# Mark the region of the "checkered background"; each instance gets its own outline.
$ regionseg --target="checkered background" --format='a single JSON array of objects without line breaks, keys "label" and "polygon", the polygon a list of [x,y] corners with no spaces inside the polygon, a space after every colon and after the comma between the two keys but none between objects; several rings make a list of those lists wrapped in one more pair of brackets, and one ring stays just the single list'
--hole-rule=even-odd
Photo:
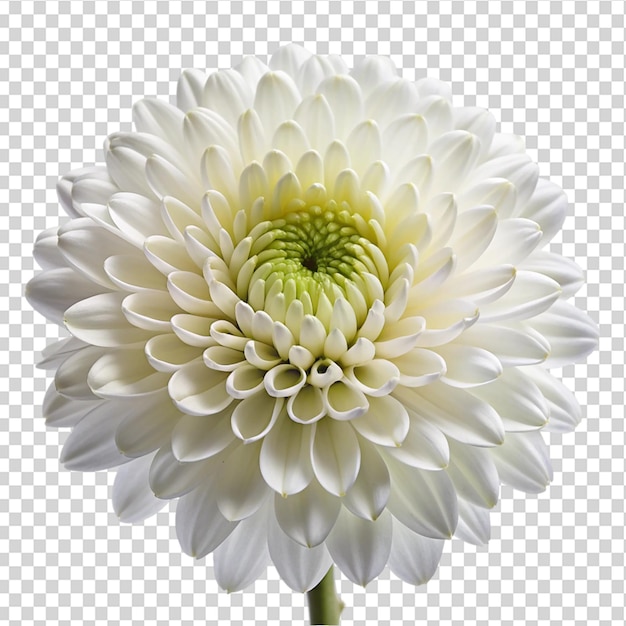
[{"label": "checkered background", "polygon": [[36,271],[31,255],[35,234],[58,221],[60,213],[54,189],[58,177],[73,168],[101,161],[103,137],[116,130],[131,130],[131,104],[142,96],[172,97],[181,68],[227,68],[249,53],[265,59],[282,43],[299,42],[319,53],[341,53],[349,63],[367,53],[389,54],[409,79],[426,71],[452,84],[456,103],[490,108],[503,130],[525,136],[530,154],[540,163],[541,172],[566,189],[572,205],[563,234],[551,247],[585,267],[589,285],[576,296],[576,304],[588,311],[601,327],[600,350],[584,364],[565,368],[561,374],[586,408],[586,419],[574,434],[549,437],[556,478],[541,496],[526,496],[506,488],[493,516],[493,538],[487,547],[475,548],[455,540],[447,545],[437,576],[423,588],[412,588],[386,572],[364,590],[342,578],[338,586],[347,606],[342,624],[384,623],[453,626],[545,624],[606,625],[624,623],[624,529],[624,191],[626,187],[624,159],[624,3],[620,1],[312,1],[131,1],[3,0],[0,10],[0,293],[0,397],[6,408],[0,421],[0,623],[15,626],[104,625],[301,624],[306,621],[305,597],[290,592],[273,569],[246,592],[229,595],[217,589],[210,558],[197,562],[179,552],[171,512],[166,510],[139,527],[119,524],[108,499],[112,475],[71,473],[60,469],[57,456],[68,432],[46,431],[39,409],[48,380],[34,366],[39,351],[59,333],[22,300],[23,285]]}]

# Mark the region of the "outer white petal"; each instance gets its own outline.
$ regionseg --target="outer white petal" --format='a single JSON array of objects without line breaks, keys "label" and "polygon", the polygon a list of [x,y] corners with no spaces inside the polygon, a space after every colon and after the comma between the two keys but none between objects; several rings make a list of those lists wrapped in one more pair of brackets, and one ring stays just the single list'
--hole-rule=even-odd
[{"label": "outer white petal", "polygon": [[189,555],[199,559],[211,552],[224,541],[237,526],[239,522],[233,522],[226,520],[217,506],[215,489],[216,483],[216,476],[208,476],[204,482],[178,500],[176,510],[176,531],[182,550]]},{"label": "outer white petal", "polygon": [[99,358],[89,371],[87,379],[89,386],[95,394],[104,397],[144,396],[166,388],[170,377],[168,373],[155,371],[148,362],[142,349],[122,349],[109,352]]},{"label": "outer white petal", "polygon": [[499,493],[500,482],[498,472],[492,458],[490,457],[488,448],[482,448],[459,443],[451,439],[449,443],[450,447],[450,463],[446,471],[453,482],[458,495],[478,506],[493,508],[497,502]]},{"label": "outer white petal", "polygon": [[171,433],[171,443],[173,455],[181,462],[190,462],[202,460],[211,457],[225,449],[235,438],[231,425],[232,405],[217,414],[208,416],[182,415]]},{"label": "outer white petal", "polygon": [[433,351],[419,348],[415,348],[409,352],[393,359],[393,363],[397,366],[400,373],[399,384],[410,387],[416,387],[429,384],[439,379],[446,370],[446,363],[443,358]]},{"label": "outer white petal", "polygon": [[268,531],[268,506],[260,510],[254,515],[239,523],[237,527],[229,536],[214,552],[214,570],[216,579],[219,585],[228,592],[237,591],[243,589],[252,583],[264,573],[269,563],[269,555],[267,543]]},{"label": "outer white petal", "polygon": [[452,343],[436,348],[436,352],[445,360],[446,370],[441,380],[449,385],[462,388],[479,386],[495,380],[503,373],[502,363],[490,352],[482,348]]},{"label": "outer white petal", "polygon": [[191,69],[187,69],[182,72],[177,84],[177,93],[176,97],[177,105],[184,112],[197,107],[201,104],[203,88],[206,81],[206,74],[198,70]]},{"label": "outer white petal", "polygon": [[292,539],[301,545],[307,547],[313,547],[319,545],[325,540],[335,523],[341,507],[341,500],[330,494],[314,479],[303,491],[286,497],[276,494],[274,501],[275,512],[277,520],[283,531]]},{"label": "outer white petal", "polygon": [[548,450],[541,433],[537,430],[523,433],[507,433],[505,441],[501,446],[488,451],[492,454],[502,482],[527,493],[538,493],[543,492],[552,479],[552,470]]},{"label": "outer white petal", "polygon": [[546,312],[532,319],[527,323],[549,341],[551,348],[550,354],[545,363],[546,367],[559,367],[581,361],[598,347],[598,328],[588,315],[567,302],[558,301]]},{"label": "outer white petal", "polygon": [[425,537],[412,531],[393,517],[393,533],[391,550],[389,558],[389,567],[394,574],[409,584],[422,585],[432,578],[439,564],[443,548],[444,541]]},{"label": "outer white petal", "polygon": [[575,262],[560,255],[543,250],[536,251],[522,263],[521,268],[527,270],[544,274],[558,283],[562,291],[561,298],[568,298],[575,294],[584,283],[584,276],[582,270]]},{"label": "outer white petal", "polygon": [[573,393],[544,369],[538,366],[525,368],[525,372],[537,386],[543,395],[547,404],[549,420],[545,430],[552,432],[572,432],[582,419],[582,410]]},{"label": "outer white petal", "polygon": [[213,457],[202,461],[187,463],[181,463],[173,456],[170,445],[166,445],[161,448],[155,456],[151,465],[149,475],[150,486],[156,496],[162,499],[170,499],[177,498],[187,493],[202,483],[217,470],[222,459]]},{"label": "outer white petal", "polygon": [[203,362],[199,361],[188,364],[173,374],[169,381],[169,390],[172,400],[180,410],[191,415],[210,415],[218,413],[224,409],[233,401],[233,397],[229,394],[226,388],[226,380],[229,372],[220,372],[207,368]]},{"label": "outer white petal", "polygon": [[443,383],[438,382],[416,389],[398,388],[394,391],[394,396],[401,401],[410,409],[438,428],[448,436],[468,445],[489,446],[498,446],[504,439],[504,428],[500,417],[490,405],[480,400],[466,391],[448,386]]},{"label": "outer white petal", "polygon": [[539,224],[542,232],[541,245],[547,244],[561,228],[566,217],[568,204],[566,195],[560,187],[547,179],[539,178],[536,188],[529,201],[523,204],[519,203],[521,217],[525,217]]},{"label": "outer white petal", "polygon": [[259,463],[260,441],[249,445],[238,443],[223,459],[219,469],[216,486],[217,496],[217,504],[221,512],[227,519],[235,521],[250,517],[259,510],[271,493],[259,470]]},{"label": "outer white petal", "polygon": [[93,345],[107,347],[130,346],[137,343],[145,343],[154,333],[146,330],[140,329],[130,324],[122,312],[122,301],[127,294],[118,292],[100,294],[81,300],[65,311],[65,324],[70,332],[76,337]]},{"label": "outer white petal", "polygon": [[47,345],[41,352],[42,359],[36,365],[39,369],[54,370],[64,361],[71,356],[87,346],[88,345],[73,337],[67,337]]},{"label": "outer white petal", "polygon": [[93,401],[80,401],[64,397],[57,393],[53,382],[51,383],[44,398],[42,409],[42,414],[46,421],[46,426],[54,428],[69,427],[73,427],[88,413],[102,402],[101,400]]},{"label": "outer white petal", "polygon": [[324,79],[317,91],[327,99],[335,119],[335,131],[338,139],[344,140],[355,125],[363,119],[363,103],[361,90],[357,82],[351,77],[344,75],[338,75]]},{"label": "outer white petal", "polygon": [[202,105],[217,113],[232,124],[236,123],[240,114],[251,106],[253,94],[251,86],[247,84],[243,76],[235,70],[228,69],[215,72],[208,77],[204,87],[202,98]]},{"label": "outer white petal", "polygon": [[[106,167],[102,166],[92,166],[73,170],[59,179],[57,185],[57,194],[61,204],[66,213],[71,217],[79,217],[84,215],[79,204],[74,201],[72,196],[74,188],[77,184],[84,181],[88,181],[96,186],[103,185],[110,188],[115,186],[112,182]],[[89,197],[94,198],[93,192]]]},{"label": "outer white petal", "polygon": [[461,498],[458,502],[459,506],[459,519],[455,534],[459,538],[466,542],[476,545],[483,545],[489,542],[491,532],[490,515],[490,510],[476,506]]},{"label": "outer white petal", "polygon": [[312,53],[305,48],[299,45],[291,43],[280,47],[273,53],[269,62],[269,66],[273,71],[281,70],[285,72],[295,79],[298,75],[300,69],[308,59],[312,58]]},{"label": "outer white petal", "polygon": [[365,586],[372,580],[377,577],[386,565],[390,554],[392,537],[392,525],[391,516],[386,512],[375,521],[365,520],[352,514],[346,508],[342,508],[336,523],[326,541],[326,545],[333,560],[344,574],[355,583]]},{"label": "outer white petal", "polygon": [[439,470],[448,466],[450,455],[448,441],[442,432],[423,418],[412,411],[409,411],[410,419],[410,427],[408,433],[401,446],[396,448],[390,447],[385,452],[405,464],[410,466],[427,470]]},{"label": "outer white petal", "polygon": [[438,539],[449,539],[454,532],[457,522],[457,496],[452,482],[445,471],[426,471],[410,467],[385,454],[385,459],[390,472],[392,489],[387,507],[393,516],[413,531],[425,536]]},{"label": "outer white petal", "polygon": [[140,100],[133,105],[133,121],[138,131],[152,134],[160,137],[173,145],[177,145],[181,135],[184,116],[183,112],[178,108],[163,100],[155,98],[145,98]]},{"label": "outer white petal", "polygon": [[79,400],[93,400],[97,399],[87,383],[87,375],[90,369],[105,353],[106,349],[91,346],[87,346],[69,355],[59,366],[55,375],[55,384],[57,392],[65,396]]},{"label": "outer white petal", "polygon": [[282,580],[294,590],[303,593],[315,587],[326,573],[332,564],[332,560],[325,546],[321,545],[311,548],[304,547],[291,539],[281,528],[274,519],[270,519],[268,542],[269,553],[273,564],[277,569]]},{"label": "outer white petal", "polygon": [[92,471],[115,467],[131,460],[122,455],[115,443],[115,430],[127,415],[136,408],[135,402],[113,401],[100,404],[87,413],[73,429],[64,445],[60,459],[67,469],[73,470]]},{"label": "outer white petal", "polygon": [[277,70],[265,74],[259,81],[254,100],[254,107],[259,116],[266,131],[271,135],[280,123],[293,118],[296,108],[300,102],[300,94],[292,78],[283,71]]},{"label": "outer white petal", "polygon": [[369,95],[375,88],[384,83],[387,83],[397,78],[398,74],[397,68],[391,58],[384,56],[379,56],[372,55],[363,58],[356,63],[354,68],[349,74],[358,81],[365,95]]},{"label": "outer white petal", "polygon": [[122,522],[134,523],[142,521],[155,514],[166,505],[167,501],[156,498],[149,486],[148,477],[149,469],[154,455],[147,455],[131,461],[118,469],[112,489],[112,501],[115,512]]},{"label": "outer white petal", "polygon": [[283,415],[263,440],[260,458],[260,469],[267,484],[280,494],[287,495],[299,492],[309,484],[313,476],[313,472],[310,459],[310,449],[313,431],[312,426],[296,424]]},{"label": "outer white petal", "polygon": [[325,489],[336,496],[344,496],[356,480],[360,466],[361,456],[359,443],[356,434],[349,423],[326,418],[315,424],[315,432],[311,447],[311,461],[316,478]]},{"label": "outer white petal", "polygon": [[375,520],[383,513],[388,500],[391,486],[389,472],[384,461],[377,452],[375,447],[364,441],[360,441],[361,457],[361,463],[356,480],[343,499],[343,503],[353,514],[368,520]]},{"label": "outer white petal", "polygon": [[44,270],[63,267],[67,264],[58,246],[58,236],[57,238],[58,227],[51,227],[41,232],[36,239],[33,251],[33,256],[39,266]]},{"label": "outer white petal", "polygon": [[64,315],[67,309],[79,302],[101,293],[105,290],[102,286],[95,283],[81,275],[72,268],[59,268],[44,271],[36,275],[26,286],[25,295],[31,306],[47,318],[62,326],[64,320]]},{"label": "outer white petal", "polygon": [[363,415],[350,421],[354,429],[363,437],[375,444],[385,446],[400,446],[408,434],[410,423],[407,411],[403,404],[391,396],[387,395],[382,397],[370,397],[369,402],[369,410]]},{"label": "outer white petal", "polygon": [[139,457],[149,453],[168,443],[171,433],[181,416],[180,412],[173,405],[166,391],[166,390],[139,398],[134,401],[132,406],[133,410],[129,411],[115,431],[115,442],[117,447],[126,457]]},{"label": "outer white petal", "polygon": [[507,432],[517,432],[537,429],[545,426],[548,420],[549,408],[540,389],[527,374],[535,367],[527,367],[523,368],[506,368],[499,380],[472,390],[473,395],[489,403],[499,414]]}]

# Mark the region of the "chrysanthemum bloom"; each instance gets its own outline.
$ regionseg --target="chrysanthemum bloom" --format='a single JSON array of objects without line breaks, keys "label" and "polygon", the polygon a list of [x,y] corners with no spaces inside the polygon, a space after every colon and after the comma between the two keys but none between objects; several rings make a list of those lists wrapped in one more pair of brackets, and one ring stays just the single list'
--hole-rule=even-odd
[{"label": "chrysanthemum bloom", "polygon": [[567,202],[562,190],[540,176],[519,138],[498,134],[493,116],[479,108],[453,108],[448,87],[429,78],[413,82],[400,78],[388,58],[368,58],[350,72],[339,58],[312,56],[299,46],[280,48],[268,65],[249,57],[236,69],[212,73],[184,72],[178,84],[177,106],[149,98],[134,105],[135,132],[112,134],[105,143],[106,165],[74,171],[59,182],[59,197],[71,220],[39,237],[34,254],[44,270],[28,284],[28,297],[37,310],[68,329],[72,336],[47,350],[43,365],[57,371],[43,408],[49,426],[74,428],[63,449],[62,462],[75,471],[118,467],[112,498],[120,519],[139,522],[176,498],[176,529],[183,551],[198,558],[213,552],[218,584],[231,591],[248,586],[273,563],[286,583],[300,592],[313,588],[334,562],[350,580],[365,585],[388,565],[402,580],[421,585],[436,571],[445,540],[454,535],[477,545],[489,540],[489,510],[496,504],[501,482],[530,493],[544,490],[552,473],[542,431],[569,431],[580,421],[580,410],[573,396],[547,371],[584,358],[596,346],[597,330],[588,317],[566,301],[584,282],[578,266],[545,248],[564,221]]}]

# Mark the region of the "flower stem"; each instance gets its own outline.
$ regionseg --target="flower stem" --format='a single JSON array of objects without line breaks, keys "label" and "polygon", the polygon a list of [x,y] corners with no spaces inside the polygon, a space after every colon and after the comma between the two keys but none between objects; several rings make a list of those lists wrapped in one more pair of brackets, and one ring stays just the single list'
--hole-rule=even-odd
[{"label": "flower stem", "polygon": [[340,614],[344,607],[344,603],[340,599],[336,592],[333,567],[332,565],[326,574],[316,587],[307,592],[307,598],[309,607],[310,619],[310,625],[338,625],[340,622]]}]

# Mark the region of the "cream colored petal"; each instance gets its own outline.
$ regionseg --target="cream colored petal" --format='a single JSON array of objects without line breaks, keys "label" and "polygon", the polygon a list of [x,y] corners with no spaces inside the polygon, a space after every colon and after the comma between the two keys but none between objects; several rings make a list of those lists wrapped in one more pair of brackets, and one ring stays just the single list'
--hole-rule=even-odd
[{"label": "cream colored petal", "polygon": [[259,454],[261,443],[257,442],[249,445],[236,444],[233,450],[227,453],[220,466],[215,487],[217,494],[217,505],[224,517],[232,522],[248,518],[256,513],[270,497],[271,493],[259,470]]},{"label": "cream colored petal", "polygon": [[282,122],[293,118],[296,109],[301,99],[298,89],[293,79],[285,71],[278,70],[264,74],[259,81],[254,99],[254,108],[257,112],[262,123],[267,132],[271,134]]},{"label": "cream colored petal", "polygon": [[383,359],[374,359],[369,362],[354,366],[349,367],[346,371],[346,376],[354,385],[357,388],[369,396],[385,396],[389,394],[398,383],[400,378],[400,374],[396,365],[391,361]]},{"label": "cream colored petal", "polygon": [[187,252],[185,245],[165,236],[156,235],[148,238],[145,243],[144,248],[144,252],[149,262],[159,271],[165,275],[175,271],[186,271],[197,272],[198,267],[194,262]]},{"label": "cream colored petal", "polygon": [[145,356],[143,348],[137,349],[120,349],[108,352],[99,358],[90,369],[87,378],[89,386],[95,394],[105,398],[145,396],[167,387],[170,377],[169,373],[155,371],[148,362]]},{"label": "cream colored petal", "polygon": [[473,169],[480,155],[481,147],[480,139],[473,134],[460,130],[453,130],[442,135],[430,144],[428,151],[434,162],[434,176],[432,193],[449,190],[450,181],[454,180],[459,187],[471,171],[474,180]]},{"label": "cream colored petal", "polygon": [[357,82],[348,75],[336,75],[326,79],[318,86],[318,92],[326,98],[335,118],[335,132],[338,139],[345,140],[354,126],[362,120],[364,113],[364,108],[361,90]]},{"label": "cream colored petal", "polygon": [[169,274],[167,280],[167,287],[171,298],[176,304],[187,312],[196,315],[203,315],[214,318],[219,316],[220,311],[216,305],[211,302],[209,290],[205,280],[199,275],[193,272],[188,272],[178,271]]},{"label": "cream colored petal", "polygon": [[412,113],[394,119],[382,132],[382,158],[390,167],[392,171],[397,171],[410,161],[425,151],[428,144],[428,128],[425,119],[420,115]]},{"label": "cream colored petal", "polygon": [[170,378],[168,387],[170,395],[173,401],[180,410],[191,415],[210,415],[220,412],[230,404],[233,400],[226,387],[227,372],[219,372],[207,368],[203,361],[189,363],[175,372]]},{"label": "cream colored petal", "polygon": [[[493,207],[483,206],[467,210],[458,216],[455,229],[449,243],[455,252],[457,270],[461,271],[472,265],[476,260],[480,258],[490,245],[495,235],[498,224],[497,215]],[[498,263],[509,262],[508,256],[497,260]],[[481,266],[486,265],[482,262]]]},{"label": "cream colored petal", "polygon": [[153,368],[159,371],[166,372],[173,372],[188,363],[198,358],[202,353],[202,347],[191,346],[183,342],[173,333],[166,333],[168,334],[157,335],[153,337],[145,344],[145,351],[146,357]]},{"label": "cream colored petal", "polygon": [[516,267],[506,264],[458,273],[451,277],[446,284],[446,289],[458,297],[465,297],[477,304],[487,304],[503,296],[512,286],[517,274]]},{"label": "cream colored petal", "polygon": [[366,413],[350,422],[354,429],[363,437],[373,443],[380,446],[399,447],[407,436],[410,426],[410,420],[406,409],[403,404],[391,396],[369,397],[369,408]]},{"label": "cream colored petal", "polygon": [[161,199],[167,196],[173,196],[196,210],[198,209],[204,190],[194,170],[188,170],[182,162],[175,165],[165,158],[158,155],[152,155],[146,161],[145,171],[146,179],[155,195]]},{"label": "cream colored petal", "polygon": [[345,508],[342,509],[336,523],[326,541],[326,545],[333,560],[342,572],[352,581],[365,587],[368,583],[379,575],[387,563],[391,547],[392,533],[392,523],[390,514],[383,514],[375,521],[369,521],[355,516]]},{"label": "cream colored petal", "polygon": [[471,388],[486,384],[495,380],[504,373],[500,360],[490,352],[480,347],[455,344],[447,344],[434,349],[444,360],[446,364],[446,370],[441,379],[445,383],[454,387]]},{"label": "cream colored petal", "polygon": [[392,544],[389,560],[389,567],[393,573],[407,583],[414,585],[422,585],[432,578],[439,564],[444,544],[443,540],[428,538],[412,531],[393,517]]},{"label": "cream colored petal", "polygon": [[462,299],[450,299],[429,306],[418,311],[424,319],[424,330],[416,337],[414,345],[418,347],[430,348],[446,344],[463,335],[479,319],[479,309],[473,301]]},{"label": "cream colored petal", "polygon": [[367,411],[369,404],[367,397],[353,384],[346,379],[344,379],[333,383],[323,389],[323,398],[326,411],[334,420],[347,421],[354,419],[362,415]]},{"label": "cream colored petal", "polygon": [[316,94],[304,98],[296,110],[293,117],[300,125],[303,128],[312,148],[321,154],[324,154],[328,146],[335,136],[335,121],[333,112],[326,98],[322,95]]},{"label": "cream colored petal", "polygon": [[181,462],[192,462],[204,460],[217,455],[229,446],[235,439],[231,426],[232,404],[217,414],[208,416],[182,415],[171,432],[171,445],[173,456]]},{"label": "cream colored petal", "polygon": [[454,439],[450,439],[450,464],[446,470],[454,485],[458,496],[469,501],[475,505],[491,509],[497,504],[500,488],[500,479],[494,462],[487,448],[476,447],[456,442]]},{"label": "cream colored petal", "polygon": [[287,410],[290,417],[293,421],[303,424],[311,424],[319,420],[325,415],[326,411],[323,400],[322,391],[317,387],[310,385],[305,385],[295,394],[289,397],[287,404]]},{"label": "cream colored petal", "polygon": [[112,502],[115,513],[122,522],[131,523],[141,522],[155,514],[165,506],[167,501],[156,499],[149,486],[148,474],[153,455],[148,455],[133,460],[118,469],[112,489]]},{"label": "cream colored petal", "polygon": [[265,436],[275,424],[284,406],[284,399],[269,396],[262,390],[243,400],[235,406],[231,418],[231,425],[234,434],[246,444],[257,441]]},{"label": "cream colored petal", "polygon": [[338,73],[330,59],[319,55],[315,55],[308,58],[299,68],[297,72],[291,75],[295,78],[301,94],[305,97],[315,93],[323,80],[328,77]]},{"label": "cream colored petal", "polygon": [[201,161],[201,167],[202,181],[206,189],[212,189],[221,192],[231,205],[236,205],[237,201],[238,187],[238,180],[236,176],[239,172],[240,168],[233,164],[233,159],[232,152],[219,145],[210,145],[203,153]]},{"label": "cream colored petal", "polygon": [[493,207],[500,219],[504,219],[512,217],[514,213],[517,200],[517,191],[514,184],[510,181],[504,178],[487,178],[489,179],[480,180],[476,185],[468,186],[458,195],[458,205],[461,212],[467,210],[480,206],[488,205]]},{"label": "cream colored petal", "polygon": [[307,377],[306,373],[302,368],[289,364],[282,364],[274,367],[268,371],[264,379],[264,384],[266,392],[271,396],[277,398],[291,397],[306,385]]},{"label": "cream colored petal", "polygon": [[265,371],[251,365],[246,364],[236,369],[229,374],[226,383],[226,389],[229,395],[238,399],[244,399],[253,395],[262,390],[264,386],[263,382],[265,374]]},{"label": "cream colored petal", "polygon": [[431,350],[419,348],[414,349],[400,356],[394,358],[393,362],[398,369],[399,373],[399,384],[408,387],[417,387],[429,384],[439,379],[446,370],[446,363],[441,356]]},{"label": "cream colored petal", "polygon": [[410,351],[416,346],[417,342],[425,327],[425,320],[421,317],[406,317],[396,323],[387,325],[374,344],[376,348],[376,357],[393,360],[398,357],[403,355]]},{"label": "cream colored petal", "polygon": [[166,291],[145,290],[126,296],[122,302],[122,311],[130,323],[137,327],[150,331],[167,332],[171,330],[171,321],[172,317],[182,312]]},{"label": "cream colored petal", "polygon": [[64,396],[78,400],[93,400],[97,399],[87,382],[87,374],[94,363],[100,359],[108,350],[103,348],[89,346],[81,349],[67,357],[60,365],[56,372],[54,379],[57,392]]},{"label": "cream colored petal", "polygon": [[[358,474],[361,460],[360,448],[357,437],[350,424],[330,419],[320,420],[315,425],[314,438],[311,445],[311,461],[316,478],[329,493],[339,496],[344,496],[354,483]],[[294,425],[294,427],[304,428],[302,426]]]},{"label": "cream colored petal", "polygon": [[501,444],[505,436],[503,424],[499,416],[491,406],[464,390],[451,387],[440,382],[416,389],[397,387],[393,395],[408,408],[450,437],[468,445],[489,446],[497,446]]},{"label": "cream colored petal", "polygon": [[47,427],[56,428],[73,427],[89,412],[103,402],[102,400],[92,401],[81,401],[64,397],[57,393],[53,382],[51,383],[46,392],[42,405],[42,414],[45,420]]},{"label": "cream colored petal", "polygon": [[172,330],[181,341],[190,346],[204,348],[209,346],[216,345],[217,341],[211,336],[212,322],[215,322],[209,318],[185,314],[177,314],[171,320]]},{"label": "cream colored petal", "polygon": [[90,344],[105,347],[130,346],[134,344],[145,343],[154,333],[150,331],[139,329],[129,323],[122,312],[122,301],[127,294],[116,292],[96,295],[82,300],[65,311],[64,319],[66,327],[76,337]]},{"label": "cream colored petal", "polygon": [[166,277],[160,272],[143,256],[139,257],[134,255],[119,255],[117,256],[109,256],[104,262],[104,269],[109,279],[119,288],[123,290],[135,292],[145,290],[164,290],[166,287]]},{"label": "cream colored petal", "polygon": [[567,213],[568,207],[567,197],[561,188],[553,182],[540,178],[532,195],[526,203],[518,203],[519,216],[536,222],[540,226],[542,233],[541,245],[547,244],[561,229]]},{"label": "cream colored petal", "polygon": [[313,427],[294,423],[284,414],[264,439],[260,455],[260,469],[267,484],[279,494],[283,496],[290,496],[303,490],[311,481],[313,474],[310,458],[310,451]]},{"label": "cream colored petal", "polygon": [[390,472],[392,489],[387,508],[391,514],[412,531],[429,538],[438,539],[449,539],[453,534],[457,525],[458,515],[457,496],[452,482],[444,471],[426,471],[410,467],[385,454],[384,457]]}]

